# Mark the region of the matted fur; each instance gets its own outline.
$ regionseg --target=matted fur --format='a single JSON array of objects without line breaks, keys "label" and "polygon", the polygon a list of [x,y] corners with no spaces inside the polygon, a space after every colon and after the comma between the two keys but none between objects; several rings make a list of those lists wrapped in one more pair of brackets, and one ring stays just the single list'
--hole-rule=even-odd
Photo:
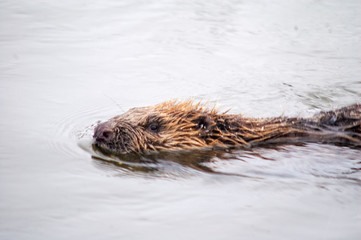
[{"label": "matted fur", "polygon": [[333,111],[325,112],[316,115],[312,118],[288,118],[284,117],[270,118],[250,118],[235,114],[219,113],[215,107],[210,107],[200,102],[196,103],[191,101],[167,101],[154,106],[133,108],[124,113],[98,125],[95,130],[94,137],[94,145],[104,151],[117,154],[136,152],[136,153],[149,152],[185,150],[200,148],[209,148],[220,147],[224,148],[237,146],[250,147],[262,144],[276,143],[319,142],[344,144],[348,145],[361,146],[361,104],[356,104]]}]

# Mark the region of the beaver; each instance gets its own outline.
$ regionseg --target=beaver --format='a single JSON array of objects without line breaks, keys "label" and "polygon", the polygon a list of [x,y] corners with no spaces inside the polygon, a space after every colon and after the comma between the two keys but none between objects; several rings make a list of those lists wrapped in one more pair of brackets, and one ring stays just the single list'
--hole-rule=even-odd
[{"label": "beaver", "polygon": [[105,122],[99,124],[95,127],[93,139],[93,146],[105,153],[117,154],[140,153],[202,149],[229,148],[241,147],[248,148],[268,144],[300,143],[311,142],[337,144],[361,148],[361,104],[356,104],[331,111],[323,111],[309,118],[290,117],[256,118],[245,117],[240,114],[230,114],[226,111],[219,113],[216,108],[200,102],[171,100],[153,106],[133,108],[122,114],[114,117]]}]

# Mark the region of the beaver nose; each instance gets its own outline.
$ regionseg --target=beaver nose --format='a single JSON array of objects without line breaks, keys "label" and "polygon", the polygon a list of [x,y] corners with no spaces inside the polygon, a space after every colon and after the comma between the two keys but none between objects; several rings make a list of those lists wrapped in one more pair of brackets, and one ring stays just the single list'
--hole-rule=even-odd
[{"label": "beaver nose", "polygon": [[95,128],[93,138],[94,138],[96,143],[107,142],[113,138],[113,133],[111,125],[109,122],[103,122],[105,123],[101,123]]}]

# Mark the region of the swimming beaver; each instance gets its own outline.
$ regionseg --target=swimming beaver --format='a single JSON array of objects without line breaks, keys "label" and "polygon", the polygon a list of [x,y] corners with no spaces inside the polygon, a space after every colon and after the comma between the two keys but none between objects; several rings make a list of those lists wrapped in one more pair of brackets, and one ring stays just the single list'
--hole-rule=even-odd
[{"label": "swimming beaver", "polygon": [[98,125],[94,131],[94,146],[105,152],[116,154],[184,150],[203,148],[213,148],[218,147],[225,148],[241,146],[246,147],[275,143],[287,143],[314,142],[340,144],[361,147],[361,104],[356,104],[333,111],[323,112],[315,115],[311,118],[288,118],[284,117],[270,118],[250,118],[234,114],[220,113],[214,108],[210,108],[203,104],[190,101],[168,101],[154,106],[133,108],[124,113]]}]

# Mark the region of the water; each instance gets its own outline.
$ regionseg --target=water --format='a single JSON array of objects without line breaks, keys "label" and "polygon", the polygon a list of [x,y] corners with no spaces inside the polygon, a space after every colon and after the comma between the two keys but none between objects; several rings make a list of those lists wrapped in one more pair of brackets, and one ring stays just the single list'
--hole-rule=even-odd
[{"label": "water", "polygon": [[309,116],[322,109],[331,109],[361,101],[361,1],[201,1],[126,1],[1,1],[0,5],[0,239],[279,239],[361,239],[361,153],[359,149],[318,144],[291,145],[245,150],[198,152],[145,157],[141,159],[107,159],[94,152],[90,144],[93,125],[133,107],[152,105],[171,98],[203,100],[218,104],[220,109],[232,108],[231,112],[241,112],[248,116],[274,116],[278,115]]}]

